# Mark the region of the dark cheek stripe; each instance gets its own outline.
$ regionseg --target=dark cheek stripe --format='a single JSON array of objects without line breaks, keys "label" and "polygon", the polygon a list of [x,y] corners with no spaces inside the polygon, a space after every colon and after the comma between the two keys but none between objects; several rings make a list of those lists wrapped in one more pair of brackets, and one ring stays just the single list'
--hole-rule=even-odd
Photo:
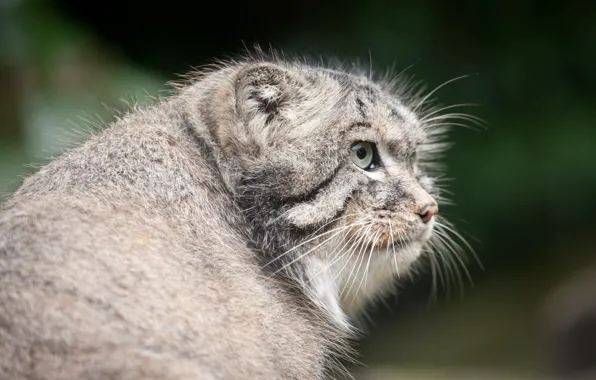
[{"label": "dark cheek stripe", "polygon": [[[241,185],[240,195],[235,199],[241,209],[245,210],[243,214],[251,226],[252,236],[255,245],[268,261],[284,252],[288,249],[302,241],[321,226],[320,220],[302,227],[294,226],[279,216],[296,206],[310,202],[316,199],[324,189],[331,185],[344,163],[340,163],[328,176],[307,193],[290,197],[283,197],[275,193],[274,186],[270,186],[266,183],[253,176],[246,176],[252,179]],[[343,206],[336,215],[340,215],[345,210],[346,202],[350,197],[346,196],[343,202]],[[334,216],[329,215],[324,218],[331,221]],[[284,260],[279,260],[279,265],[283,265]],[[271,173],[267,176],[271,179]]]},{"label": "dark cheek stripe", "polygon": [[320,193],[324,189],[329,186],[339,171],[343,167],[343,163],[340,163],[331,173],[311,190],[302,194],[286,197],[281,197],[283,203],[295,205],[301,203],[306,203],[314,200]]},{"label": "dark cheek stripe", "polygon": [[330,185],[343,165],[343,163],[337,166],[331,173],[313,188],[307,192],[292,196],[285,196],[277,193],[275,183],[270,180],[276,176],[270,172],[266,172],[256,175],[248,173],[244,176],[245,180],[240,184],[239,195],[236,200],[241,209],[248,210],[245,214],[250,220],[250,222],[257,230],[261,231],[260,237],[270,243],[274,241],[274,245],[268,244],[274,252],[288,244],[287,236],[282,239],[276,239],[277,236],[289,233],[295,235],[291,241],[301,238],[308,234],[308,230],[303,230],[289,225],[281,219],[272,224],[271,221],[276,219],[285,212],[295,206],[313,201],[326,188]]}]

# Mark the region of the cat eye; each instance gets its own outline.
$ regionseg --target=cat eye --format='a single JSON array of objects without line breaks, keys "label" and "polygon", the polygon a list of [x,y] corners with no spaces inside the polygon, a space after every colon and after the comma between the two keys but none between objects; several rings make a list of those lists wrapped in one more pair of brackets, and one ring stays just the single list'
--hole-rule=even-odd
[{"label": "cat eye", "polygon": [[380,162],[378,152],[374,143],[360,141],[352,145],[350,155],[352,160],[355,165],[364,170],[371,171],[376,169],[380,166]]}]

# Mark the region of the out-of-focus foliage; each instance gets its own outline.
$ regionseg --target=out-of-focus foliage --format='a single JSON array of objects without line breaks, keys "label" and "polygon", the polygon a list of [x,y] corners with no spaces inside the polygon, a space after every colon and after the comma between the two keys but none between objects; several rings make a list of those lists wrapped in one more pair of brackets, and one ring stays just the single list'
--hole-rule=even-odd
[{"label": "out-of-focus foliage", "polygon": [[441,88],[435,95],[442,104],[476,103],[480,106],[460,109],[485,119],[489,129],[480,131],[458,128],[451,133],[455,146],[447,157],[456,207],[442,207],[475,248],[486,270],[470,260],[468,266],[475,284],[474,288],[462,273],[465,297],[459,298],[459,289],[438,291],[436,303],[427,308],[430,291],[430,275],[424,275],[414,284],[406,283],[398,301],[371,313],[376,324],[362,344],[362,361],[374,368],[395,366],[413,371],[454,371],[456,379],[465,371],[487,371],[501,378],[523,376],[547,368],[542,325],[542,308],[557,285],[585,265],[596,260],[596,222],[592,216],[596,209],[596,72],[593,68],[596,52],[596,3],[519,0],[515,2],[429,1],[332,1],[212,3],[204,4],[175,1],[151,3],[138,0],[93,2],[67,1],[4,0],[0,5],[0,191],[9,192],[18,186],[18,175],[31,171],[22,164],[40,161],[63,148],[66,131],[110,117],[107,108],[126,109],[120,99],[145,99],[145,93],[158,96],[166,80],[175,79],[174,74],[235,54],[256,42],[292,53],[357,60],[379,72],[391,65],[427,82],[429,90],[463,74],[469,76]]}]

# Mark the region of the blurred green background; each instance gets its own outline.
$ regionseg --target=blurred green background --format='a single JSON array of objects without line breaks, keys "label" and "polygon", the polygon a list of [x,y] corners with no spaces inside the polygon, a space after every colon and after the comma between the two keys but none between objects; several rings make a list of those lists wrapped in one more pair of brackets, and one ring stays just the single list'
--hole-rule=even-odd
[{"label": "blurred green background", "polygon": [[592,215],[596,209],[596,2],[430,0],[258,2],[185,2],[177,0],[152,3],[136,0],[90,2],[58,0],[0,0],[0,191],[5,198],[33,168],[25,163],[40,163],[63,150],[69,131],[82,124],[110,119],[108,108],[126,109],[125,101],[166,93],[165,82],[195,67],[237,54],[256,43],[314,57],[321,56],[368,63],[370,53],[376,73],[393,65],[424,81],[431,89],[456,76],[470,76],[441,88],[436,95],[443,104],[476,103],[481,106],[463,110],[486,120],[487,131],[454,130],[451,137],[456,144],[447,157],[455,207],[442,208],[472,244],[484,265],[484,271],[471,259],[468,265],[474,285],[464,279],[464,286],[439,291],[436,301],[430,303],[431,277],[424,273],[417,281],[403,284],[403,292],[371,312],[367,336],[359,344],[361,366],[355,368],[360,379],[518,379],[536,378],[548,372],[552,364],[544,308],[554,291],[581,269],[596,262],[596,222]]}]

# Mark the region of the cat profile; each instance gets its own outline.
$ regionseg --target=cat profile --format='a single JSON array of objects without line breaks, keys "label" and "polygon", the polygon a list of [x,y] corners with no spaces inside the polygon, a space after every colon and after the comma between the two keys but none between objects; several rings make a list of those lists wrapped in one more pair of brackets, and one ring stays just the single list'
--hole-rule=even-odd
[{"label": "cat profile", "polygon": [[425,99],[402,91],[389,81],[372,81],[367,75],[293,61],[258,56],[221,65],[186,82],[175,94],[149,107],[134,110],[31,175],[0,210],[0,378],[89,379],[320,379],[336,375],[338,358],[351,356],[346,340],[355,332],[350,322],[377,298],[392,290],[396,275],[405,275],[428,249],[444,240],[433,240],[439,228],[452,229],[439,219],[438,154],[449,146],[442,141],[451,116],[426,108]]}]

